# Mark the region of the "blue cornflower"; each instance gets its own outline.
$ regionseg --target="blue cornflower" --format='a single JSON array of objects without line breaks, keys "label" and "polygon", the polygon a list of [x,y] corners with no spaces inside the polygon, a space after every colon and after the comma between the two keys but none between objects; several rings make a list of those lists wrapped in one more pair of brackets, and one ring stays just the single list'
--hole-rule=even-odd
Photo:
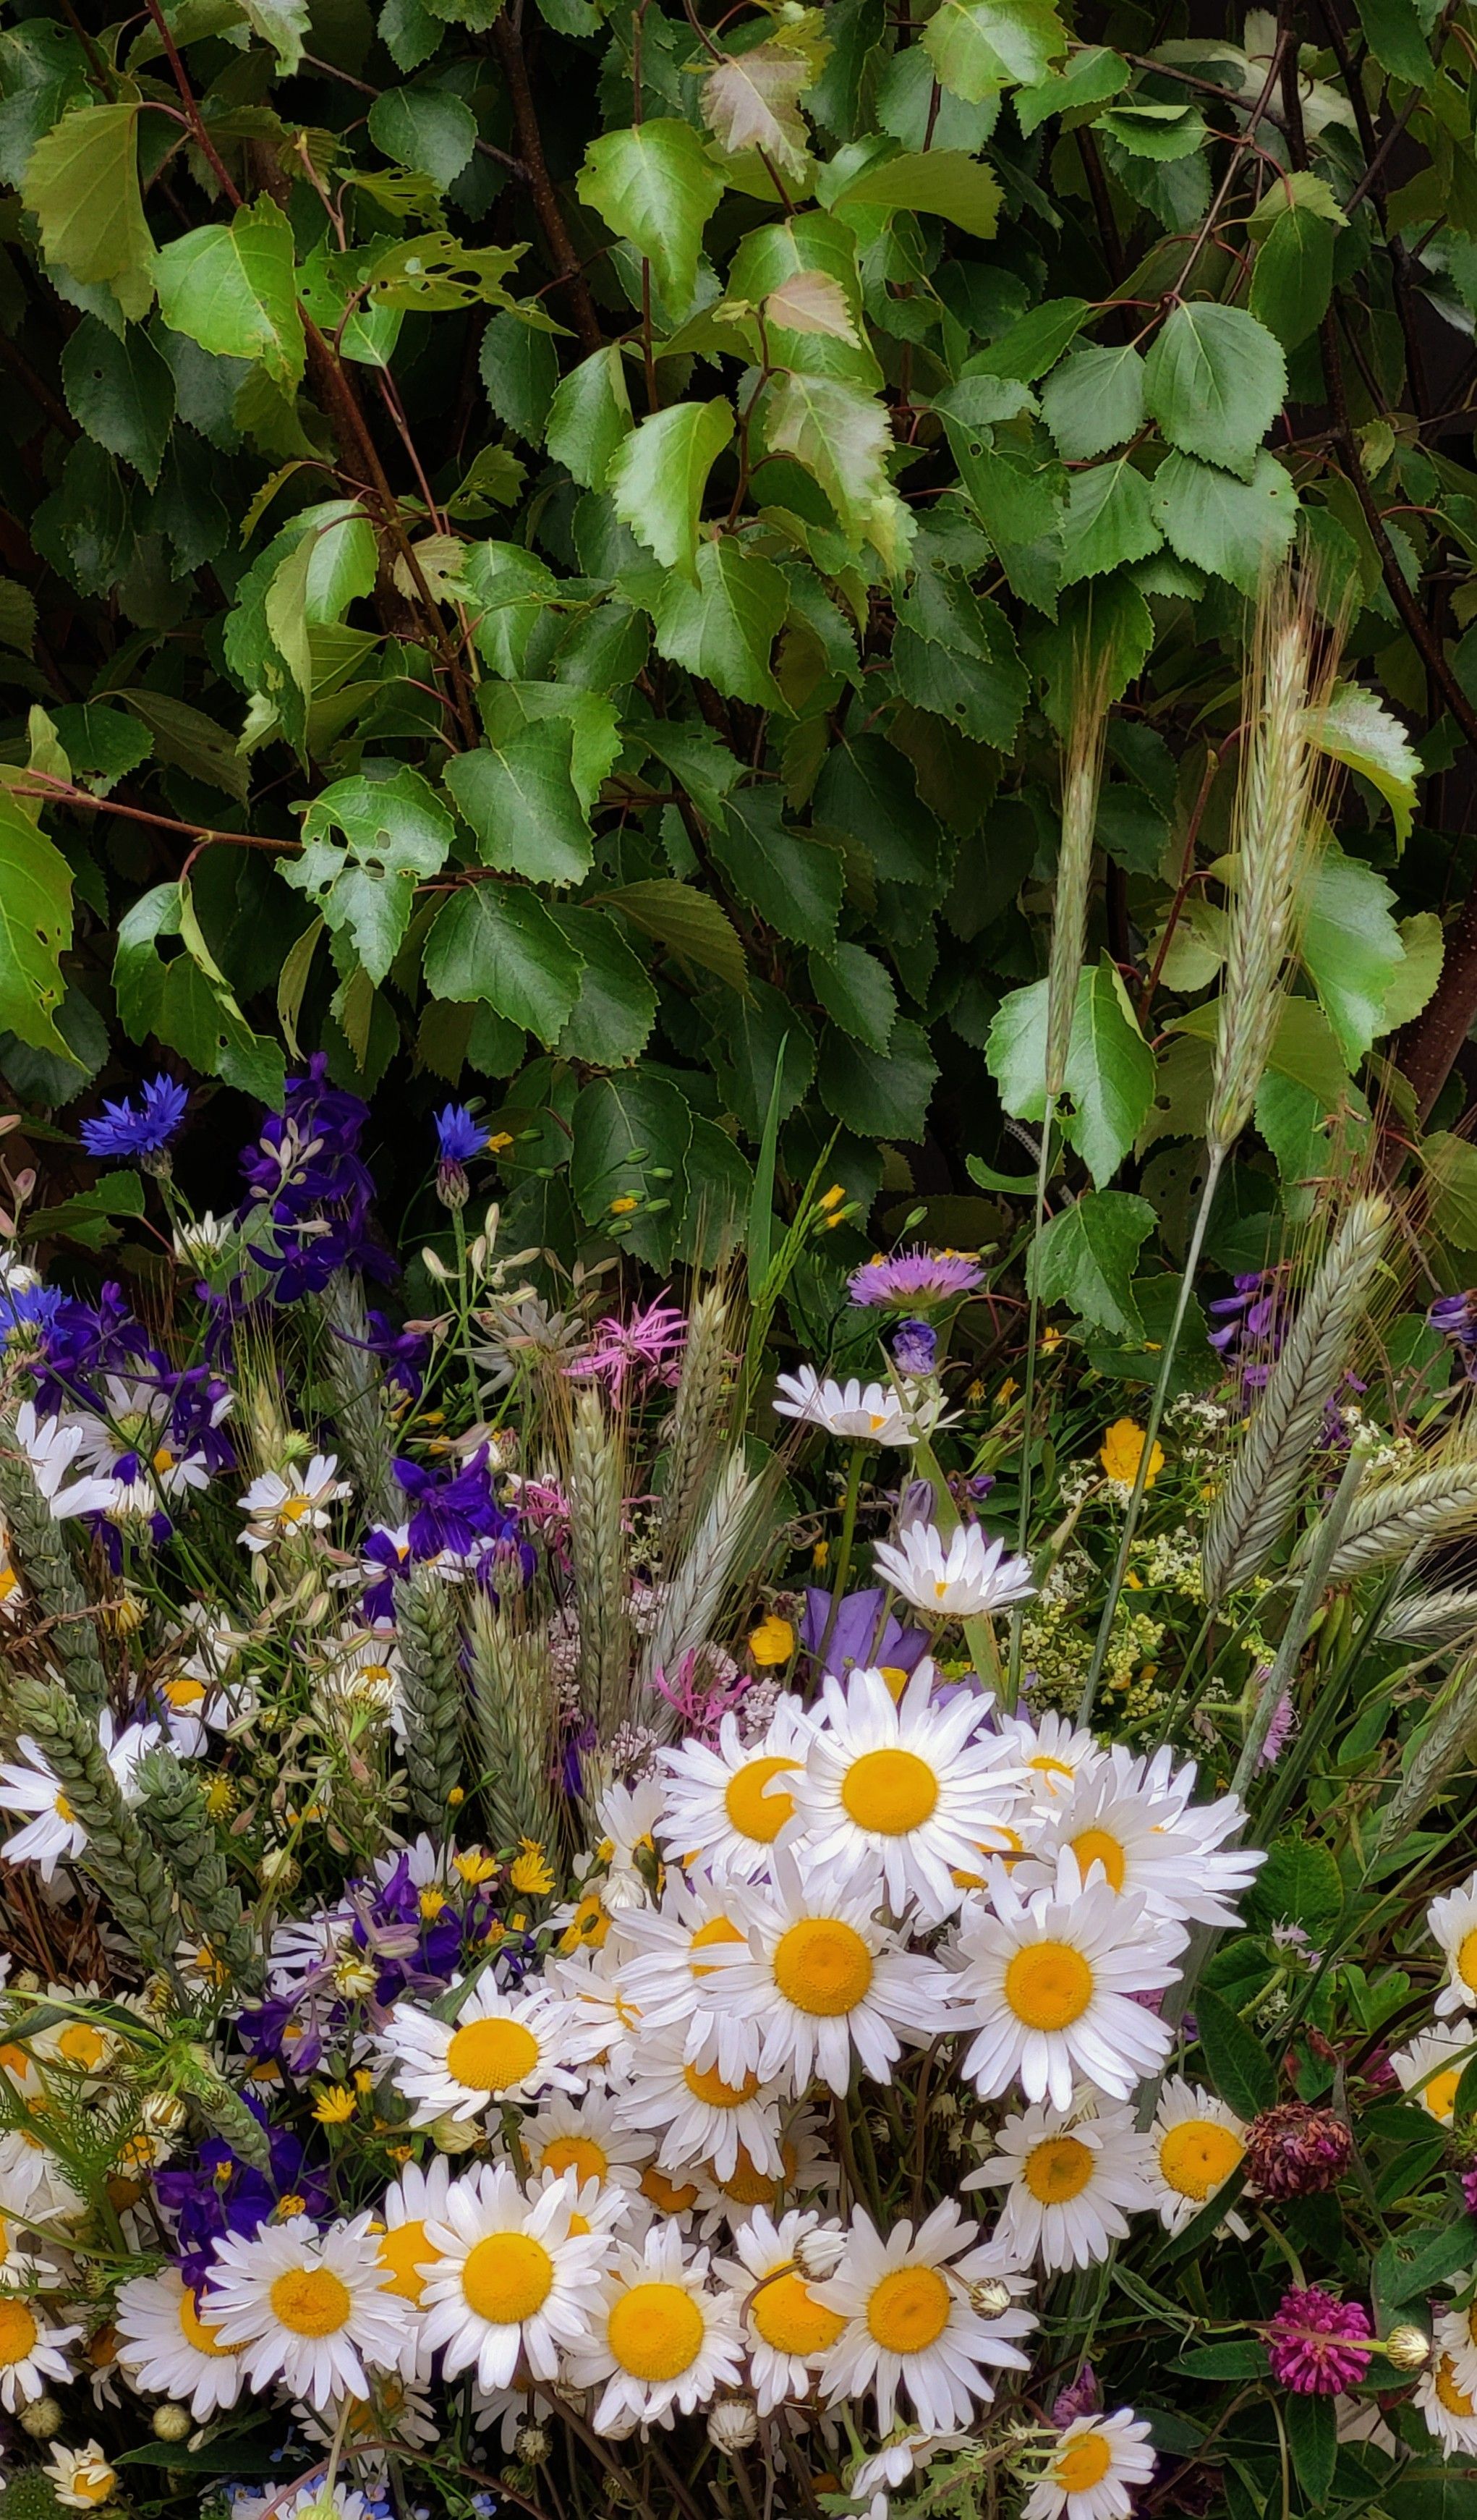
[{"label": "blue cornflower", "polygon": [[135,1109],[130,1100],[105,1103],[102,1116],[82,1121],[79,1134],[85,1150],[98,1158],[118,1160],[141,1159],[148,1169],[165,1173],[169,1167],[165,1151],[183,1120],[189,1098],[187,1088],[160,1072],[142,1088],[142,1109]]},{"label": "blue cornflower", "polygon": [[485,1150],[486,1133],[478,1125],[467,1105],[448,1103],[435,1117],[439,1157],[442,1163],[465,1164]]}]

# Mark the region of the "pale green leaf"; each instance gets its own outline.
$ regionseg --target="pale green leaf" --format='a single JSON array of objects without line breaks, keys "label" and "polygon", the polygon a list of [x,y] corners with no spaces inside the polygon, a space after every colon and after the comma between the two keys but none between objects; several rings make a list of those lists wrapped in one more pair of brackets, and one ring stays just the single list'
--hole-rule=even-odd
[{"label": "pale green leaf", "polygon": [[1046,1059],[1049,982],[1044,978],[1011,991],[1003,1000],[992,1022],[986,1044],[985,1060],[1006,1111],[1017,1119],[1040,1123],[1046,1112]]},{"label": "pale green leaf", "polygon": [[82,108],[67,113],[34,144],[22,187],[24,205],[39,221],[43,253],[83,285],[107,284],[125,317],[136,322],[146,314],[153,298],[153,242],[144,213],[137,168],[137,117],[140,110],[137,101]]},{"label": "pale green leaf", "polygon": [[894,443],[886,412],[879,401],[839,379],[789,372],[779,380],[766,403],[764,421],[767,443],[772,454],[793,456],[817,480],[854,543],[871,542],[891,572],[902,566],[913,530],[912,518],[890,482],[885,463]]},{"label": "pale green leaf", "polygon": [[1402,725],[1380,698],[1356,684],[1339,684],[1322,709],[1309,712],[1306,724],[1310,739],[1322,752],[1367,780],[1391,806],[1398,841],[1405,842],[1412,827],[1421,763]]},{"label": "pale green leaf", "polygon": [[749,150],[762,151],[786,174],[798,180],[806,171],[809,134],[798,105],[799,96],[813,83],[818,66],[813,56],[779,38],[772,38],[703,68],[698,95],[703,117],[719,146],[729,156]]},{"label": "pale green leaf", "polygon": [[450,815],[421,774],[402,764],[380,764],[330,785],[303,810],[301,857],[283,862],[282,878],[311,901],[332,930],[346,930],[365,972],[376,985],[385,977],[409,923],[417,882],[440,871],[455,832]]},{"label": "pale green leaf", "polygon": [[678,569],[695,588],[698,522],[711,466],[734,434],[733,412],[726,399],[701,403],[680,402],[649,417],[619,442],[607,464],[604,486],[618,516],[666,567]]},{"label": "pale green leaf", "polygon": [[1332,842],[1321,854],[1311,883],[1302,941],[1302,959],[1351,1070],[1384,1029],[1385,1001],[1405,959],[1405,946],[1391,909],[1396,897],[1382,876],[1361,859],[1348,857]]},{"label": "pale green leaf", "polygon": [[706,156],[700,138],[688,122],[659,116],[636,126],[614,129],[591,144],[577,181],[578,198],[649,263],[662,299],[676,313],[685,312],[693,296],[704,226],[725,190],[723,180]]},{"label": "pale green leaf", "polygon": [[310,22],[310,0],[241,0],[242,9],[254,33],[275,51],[280,75],[291,77],[298,69]]},{"label": "pale green leaf", "polygon": [[65,991],[59,959],[71,937],[71,873],[66,860],[16,801],[0,791],[0,1025],[31,1047],[71,1061],[72,1056],[54,1019]]},{"label": "pale green leaf", "polygon": [[976,103],[1009,85],[1037,86],[1067,50],[1068,36],[1049,0],[943,0],[924,27],[922,41],[941,85],[967,102]]},{"label": "pale green leaf", "polygon": [[591,355],[561,379],[550,404],[546,429],[546,447],[552,461],[563,464],[573,478],[587,488],[602,489],[611,458],[633,426],[621,348],[613,342]]},{"label": "pale green leaf", "polygon": [[1122,977],[1105,953],[1095,968],[1084,970],[1080,977],[1064,1080],[1074,1107],[1068,1135],[1099,1190],[1109,1182],[1137,1139],[1154,1099],[1155,1061],[1132,1009]]},{"label": "pale green leaf", "polygon": [[1156,1224],[1155,1212],[1145,1198],[1105,1189],[1087,1193],[1062,1209],[1050,1223],[1035,1249],[1031,1275],[1043,1303],[1063,1302],[1084,1322],[1123,1340],[1141,1344],[1144,1328],[1134,1298],[1133,1280],[1138,1253]]},{"label": "pale green leaf", "polygon": [[433,85],[386,90],[374,100],[368,117],[369,137],[382,155],[427,177],[441,193],[454,183],[471,158],[477,134],[476,118],[463,99]]},{"label": "pale green leaf", "polygon": [[156,256],[154,273],[162,320],[214,355],[259,360],[277,382],[291,385],[301,375],[304,358],[303,332],[297,308],[292,229],[288,218],[268,197],[262,197],[237,210],[230,224],[212,223],[189,231]]},{"label": "pale green leaf", "polygon": [[996,234],[1003,196],[999,183],[987,167],[963,150],[938,150],[882,158],[866,169],[837,195],[833,207],[867,205],[930,213],[947,219],[965,233],[987,241]]},{"label": "pale green leaf", "polygon": [[1110,572],[1123,564],[1145,558],[1158,548],[1162,537],[1153,516],[1150,484],[1125,455],[1072,475],[1061,524],[1062,562],[1060,583],[1064,586]]},{"label": "pale green leaf", "polygon": [[1258,449],[1286,394],[1286,365],[1281,346],[1265,326],[1241,309],[1211,301],[1177,305],[1153,342],[1145,361],[1144,405],[1172,445],[1251,481],[1257,465]]},{"label": "pale green leaf", "polygon": [[1376,1038],[1389,1033],[1413,1020],[1429,1003],[1439,983],[1444,964],[1445,936],[1439,914],[1427,911],[1414,914],[1399,922],[1406,957],[1391,978]]}]

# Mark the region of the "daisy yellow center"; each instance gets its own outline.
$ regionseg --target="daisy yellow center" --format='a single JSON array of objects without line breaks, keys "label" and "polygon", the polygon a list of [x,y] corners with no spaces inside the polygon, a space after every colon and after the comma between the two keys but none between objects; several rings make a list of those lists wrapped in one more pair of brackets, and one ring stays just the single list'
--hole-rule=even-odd
[{"label": "daisy yellow center", "polygon": [[468,2088],[492,2092],[505,2090],[528,2075],[539,2062],[539,2043],[523,2023],[509,2019],[485,2018],[468,2023],[456,2031],[447,2049],[447,2070],[451,2077]]},{"label": "daisy yellow center", "polygon": [[757,2074],[747,2073],[740,2087],[732,2086],[713,2068],[701,2069],[689,2065],[683,2068],[683,2079],[688,2090],[694,2097],[707,2105],[726,2110],[736,2109],[754,2096],[760,2087]]},{"label": "daisy yellow center", "polygon": [[804,2356],[830,2350],[846,2325],[844,2318],[817,2302],[797,2274],[787,2272],[761,2285],[750,2307],[751,2323],[763,2341],[781,2354]]},{"label": "daisy yellow center", "polygon": [[1093,2000],[1094,1978],[1090,1963],[1073,1946],[1054,1940],[1045,1940],[1017,1951],[1007,1967],[1004,1983],[1005,2002],[1014,2017],[1029,2028],[1044,2032],[1058,2032],[1077,2021]]},{"label": "daisy yellow center", "polygon": [[690,2184],[679,2186],[653,2166],[644,2171],[640,2184],[641,2194],[664,2213],[677,2214],[686,2211],[694,2203],[697,2192],[695,2185]]},{"label": "daisy yellow center", "polygon": [[787,1757],[770,1756],[752,1760],[734,1773],[725,1790],[724,1803],[728,1819],[738,1835],[763,1844],[772,1844],[794,1812],[794,1800],[786,1790],[767,1791],[776,1776],[796,1771],[800,1763]]},{"label": "daisy yellow center", "polygon": [[540,2170],[559,2176],[572,2169],[580,2185],[592,2179],[603,2182],[608,2174],[608,2157],[601,2145],[589,2137],[563,2136],[553,2138],[543,2151],[539,2164]]},{"label": "daisy yellow center", "polygon": [[[709,1920],[695,1930],[691,1938],[690,1953],[718,1944],[739,1943],[744,1939],[740,1931],[728,1917],[718,1917]],[[713,1964],[700,1962],[690,1958],[690,1969],[694,1978],[714,1974]]]},{"label": "daisy yellow center", "polygon": [[1099,1828],[1090,1828],[1069,1841],[1084,1880],[1095,1863],[1100,1864],[1108,1883],[1115,1892],[1122,1892],[1126,1870],[1126,1861],[1122,1844],[1108,1832]]},{"label": "daisy yellow center", "polygon": [[1067,2202],[1081,2194],[1092,2181],[1096,2157],[1088,2146],[1075,2137],[1063,2136],[1039,2142],[1026,2157],[1023,2174],[1024,2183],[1034,2199],[1044,2205]]},{"label": "daisy yellow center", "polygon": [[1457,1971],[1468,1989],[1477,1994],[1477,1928],[1473,1928],[1462,1938],[1457,1957]]},{"label": "daisy yellow center", "polygon": [[950,2318],[951,2297],[943,2276],[932,2267],[905,2266],[885,2274],[873,2291],[866,2308],[867,2325],[872,2338],[882,2350],[904,2356],[927,2351],[943,2332]]},{"label": "daisy yellow center", "polygon": [[1052,2463],[1052,2482],[1068,2495],[1089,2492],[1101,2483],[1109,2472],[1112,2456],[1110,2444],[1100,2432],[1082,2434],[1067,2444]]},{"label": "daisy yellow center", "polygon": [[68,1824],[74,1823],[75,1815],[64,1792],[59,1791],[56,1795],[53,1808],[56,1816]]},{"label": "daisy yellow center", "polygon": [[73,2471],[67,2491],[74,2500],[89,2506],[101,2504],[109,2498],[116,2482],[113,2471],[105,2463],[84,2459]]},{"label": "daisy yellow center", "polygon": [[1468,2419],[1474,2414],[1474,2400],[1456,2384],[1453,2360],[1449,2355],[1442,2355],[1434,2376],[1434,2389],[1439,2402],[1447,2412],[1460,2419]]},{"label": "daisy yellow center", "polygon": [[676,2379],[689,2369],[700,2351],[705,2333],[701,2309],[685,2287],[668,2282],[652,2281],[635,2285],[621,2295],[609,2313],[606,2333],[609,2350],[619,2367],[640,2380],[658,2383]]},{"label": "daisy yellow center", "polygon": [[23,2302],[12,2298],[0,2298],[0,2367],[12,2366],[26,2360],[37,2342],[38,2332],[37,2322]]},{"label": "daisy yellow center", "polygon": [[852,2011],[869,1994],[874,1971],[873,1958],[863,1936],[852,1925],[835,1918],[804,1918],[787,1929],[777,1946],[773,1965],[775,1981],[782,1995],[798,2010],[815,2016],[835,2017]]},{"label": "daisy yellow center", "polygon": [[745,2146],[739,2143],[737,2152],[736,2169],[731,2179],[716,2182],[731,2201],[746,2207],[774,2203],[779,2185],[784,2183],[758,2170]]},{"label": "daisy yellow center", "polygon": [[859,1827],[881,1834],[900,1835],[921,1826],[932,1815],[938,1803],[938,1780],[925,1760],[903,1748],[884,1748],[861,1755],[848,1770],[841,1790],[842,1806]]},{"label": "daisy yellow center", "polygon": [[280,1519],[294,1524],[308,1511],[311,1502],[307,1494],[291,1496],[283,1500],[278,1508]]},{"label": "daisy yellow center", "polygon": [[179,2324],[182,2335],[195,2350],[208,2357],[229,2359],[231,2350],[218,2343],[218,2329],[201,2318],[196,2294],[187,2287],[181,2293],[178,2312]]},{"label": "daisy yellow center", "polygon": [[489,2234],[470,2249],[463,2270],[463,2293],[470,2309],[493,2325],[516,2324],[532,2317],[541,2309],[553,2286],[555,2272],[551,2256],[538,2240],[521,2231],[506,2231]]},{"label": "daisy yellow center", "polygon": [[169,1704],[177,1710],[199,1705],[203,1699],[205,1693],[203,1685],[197,1680],[186,1678],[177,1678],[163,1683],[162,1693]]},{"label": "daisy yellow center", "polygon": [[279,2323],[297,2336],[316,2338],[338,2332],[347,2322],[353,2310],[350,2293],[340,2278],[328,2268],[297,2267],[283,2273],[273,2282],[270,2292],[271,2309]]},{"label": "daisy yellow center", "polygon": [[1419,2094],[1422,2103],[1432,2116],[1444,2120],[1453,2113],[1460,2073],[1459,2069],[1453,2068],[1436,2075],[1424,2085]]},{"label": "daisy yellow center", "polygon": [[424,2292],[426,2267],[433,2262],[436,2254],[427,2244],[425,2220],[413,2219],[385,2231],[380,2237],[378,2251],[380,2262],[391,2276],[381,2289],[397,2297],[420,2303]]},{"label": "daisy yellow center", "polygon": [[1159,2167],[1167,2184],[1180,2194],[1202,2204],[1232,2175],[1242,2159],[1244,2145],[1235,2131],[1214,2120],[1188,2119],[1167,2130],[1159,2145]]},{"label": "daisy yellow center", "polygon": [[107,2051],[107,2042],[100,2033],[86,2024],[71,2024],[61,2033],[57,2043],[59,2051],[68,2062],[88,2070],[95,2070]]}]

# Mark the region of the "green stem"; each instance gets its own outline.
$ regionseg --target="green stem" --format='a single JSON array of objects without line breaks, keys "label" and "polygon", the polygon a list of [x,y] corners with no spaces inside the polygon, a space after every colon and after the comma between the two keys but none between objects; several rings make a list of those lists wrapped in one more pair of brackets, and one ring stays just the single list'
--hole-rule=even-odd
[{"label": "green stem", "polygon": [[1085,1727],[1090,1721],[1110,1640],[1113,1619],[1128,1568],[1130,1552],[1147,1484],[1153,1450],[1167,1399],[1172,1371],[1224,1162],[1225,1148],[1210,1149],[1205,1179],[1180,1284],[1176,1307],[1164,1347],[1133,1488],[1125,1510],[1123,1530],[1077,1719]]},{"label": "green stem", "polygon": [[[1027,1270],[1028,1289],[1027,1341],[1023,1369],[1022,1415],[1023,1423],[1017,1529],[1017,1554],[1028,1554],[1032,1488],[1032,1458],[1040,1304],[1036,1269]],[[1032,1254],[1039,1254],[1044,1230],[1046,1199],[1051,1168],[1051,1148],[1055,1097],[1048,1092],[1038,1160],[1031,1245]],[[1007,1705],[1013,1708],[1018,1690],[1021,1665],[1024,1601],[1017,1602],[1011,1612]]]},{"label": "green stem", "polygon": [[451,1209],[457,1259],[460,1341],[467,1373],[469,1402],[475,1421],[480,1416],[479,1390],[471,1343],[470,1319],[470,1302],[467,1265],[467,1240],[462,1207],[456,1206]]}]

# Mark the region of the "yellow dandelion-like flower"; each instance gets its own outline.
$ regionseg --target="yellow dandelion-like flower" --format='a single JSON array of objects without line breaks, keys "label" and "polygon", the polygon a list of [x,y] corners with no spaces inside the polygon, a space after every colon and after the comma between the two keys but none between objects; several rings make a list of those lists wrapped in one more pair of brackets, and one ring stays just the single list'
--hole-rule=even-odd
[{"label": "yellow dandelion-like flower", "polygon": [[418,1901],[419,1912],[424,1921],[433,1921],[447,1905],[445,1894],[432,1884],[420,1890]]},{"label": "yellow dandelion-like flower", "polygon": [[520,1842],[520,1851],[510,1868],[510,1883],[515,1891],[528,1896],[543,1896],[554,1888],[554,1874],[540,1842],[524,1837]]},{"label": "yellow dandelion-like flower", "polygon": [[623,1216],[634,1212],[640,1203],[637,1197],[631,1194],[622,1194],[612,1199],[608,1204],[608,1213],[617,1216]]},{"label": "yellow dandelion-like flower", "polygon": [[483,1851],[473,1851],[456,1856],[454,1860],[455,1868],[468,1886],[475,1887],[493,1877],[499,1868],[495,1858]]},{"label": "yellow dandelion-like flower", "polygon": [[747,1641],[749,1652],[756,1665],[761,1668],[778,1667],[788,1662],[794,1649],[795,1638],[793,1629],[789,1622],[771,1612],[749,1634]]},{"label": "yellow dandelion-like flower", "polygon": [[318,2122],[326,2126],[345,2124],[355,2116],[357,2103],[355,2092],[346,2085],[336,2084],[328,2087],[320,2093],[314,2105],[313,2115]]},{"label": "yellow dandelion-like flower", "polygon": [[458,1808],[465,1799],[465,1788],[457,1784],[450,1789],[447,1797],[448,1805],[452,1808]]},{"label": "yellow dandelion-like flower", "polygon": [[847,1194],[844,1186],[834,1182],[820,1198],[819,1205],[827,1213],[832,1212],[844,1202]]},{"label": "yellow dandelion-like flower", "polygon": [[[1098,1456],[1107,1478],[1114,1484],[1132,1488],[1137,1478],[1144,1443],[1144,1431],[1131,1418],[1119,1418],[1107,1430]],[[1145,1487],[1152,1485],[1165,1462],[1164,1450],[1156,1440],[1150,1452]]]},{"label": "yellow dandelion-like flower", "polygon": [[486,1150],[495,1154],[504,1151],[515,1143],[513,1135],[506,1131],[499,1131],[488,1136],[486,1140]]}]

